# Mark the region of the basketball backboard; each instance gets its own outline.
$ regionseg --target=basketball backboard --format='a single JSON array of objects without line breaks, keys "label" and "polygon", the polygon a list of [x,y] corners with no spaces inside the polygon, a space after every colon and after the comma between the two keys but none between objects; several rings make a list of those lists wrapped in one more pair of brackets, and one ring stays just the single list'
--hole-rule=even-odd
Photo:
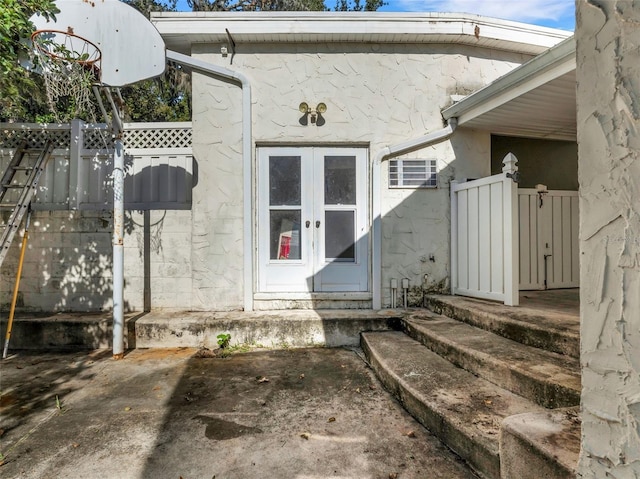
[{"label": "basketball backboard", "polygon": [[[38,14],[30,18],[37,30],[68,33],[87,40],[99,49],[101,56],[99,68],[100,72],[99,82],[105,86],[119,87],[161,75],[165,69],[166,59],[164,41],[154,26],[137,10],[118,0],[56,0],[55,3],[60,10],[55,19],[48,21]],[[54,42],[65,35],[48,34],[47,38]]]}]

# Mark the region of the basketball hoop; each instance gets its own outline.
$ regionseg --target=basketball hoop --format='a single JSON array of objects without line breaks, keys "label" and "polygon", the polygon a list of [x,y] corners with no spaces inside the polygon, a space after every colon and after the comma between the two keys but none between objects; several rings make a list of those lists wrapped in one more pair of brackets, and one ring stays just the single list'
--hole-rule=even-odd
[{"label": "basketball hoop", "polygon": [[38,71],[44,78],[48,104],[57,121],[62,122],[85,115],[89,116],[92,121],[95,117],[92,99],[92,86],[100,82],[101,52],[96,44],[76,34],[70,28],[66,32],[61,30],[41,29],[34,32],[31,37],[33,48],[33,62]]}]

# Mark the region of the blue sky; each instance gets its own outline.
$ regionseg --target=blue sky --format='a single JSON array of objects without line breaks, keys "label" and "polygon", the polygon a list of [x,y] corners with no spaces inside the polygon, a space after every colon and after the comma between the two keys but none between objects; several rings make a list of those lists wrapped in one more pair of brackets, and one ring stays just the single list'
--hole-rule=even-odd
[{"label": "blue sky", "polygon": [[[388,4],[378,11],[397,12],[458,12],[471,13],[510,20],[573,31],[575,23],[574,8],[574,0],[387,0]],[[186,0],[178,0],[178,11],[189,11]],[[331,7],[335,4],[335,0],[325,0],[325,4]]]}]

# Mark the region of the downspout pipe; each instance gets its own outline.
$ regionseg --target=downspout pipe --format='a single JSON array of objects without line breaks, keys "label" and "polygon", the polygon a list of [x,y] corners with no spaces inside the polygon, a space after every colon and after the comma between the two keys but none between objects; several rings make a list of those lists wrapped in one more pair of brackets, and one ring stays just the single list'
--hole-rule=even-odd
[{"label": "downspout pipe", "polygon": [[183,65],[199,73],[218,79],[229,81],[234,83],[242,88],[242,138],[243,172],[243,220],[244,224],[243,251],[244,260],[243,265],[243,303],[245,311],[253,311],[253,287],[254,283],[253,270],[253,259],[252,182],[252,118],[251,95],[251,84],[246,76],[238,72],[167,49],[166,54],[167,60]]},{"label": "downspout pipe", "polygon": [[373,309],[382,309],[382,285],[381,278],[382,268],[381,257],[382,253],[381,242],[382,238],[381,223],[381,166],[383,162],[407,153],[412,152],[449,139],[457,128],[457,118],[450,118],[445,127],[418,138],[384,148],[377,153],[372,164],[372,213],[373,217],[372,234],[372,247],[373,251],[372,266]]}]

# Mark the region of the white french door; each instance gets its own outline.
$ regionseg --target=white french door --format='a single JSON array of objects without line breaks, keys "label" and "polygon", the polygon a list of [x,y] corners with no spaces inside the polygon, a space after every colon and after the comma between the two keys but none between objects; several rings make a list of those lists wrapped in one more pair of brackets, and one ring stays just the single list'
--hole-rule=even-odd
[{"label": "white french door", "polygon": [[260,292],[357,292],[368,291],[368,240],[367,201],[367,153],[363,148],[270,147],[258,149],[258,282]]}]

